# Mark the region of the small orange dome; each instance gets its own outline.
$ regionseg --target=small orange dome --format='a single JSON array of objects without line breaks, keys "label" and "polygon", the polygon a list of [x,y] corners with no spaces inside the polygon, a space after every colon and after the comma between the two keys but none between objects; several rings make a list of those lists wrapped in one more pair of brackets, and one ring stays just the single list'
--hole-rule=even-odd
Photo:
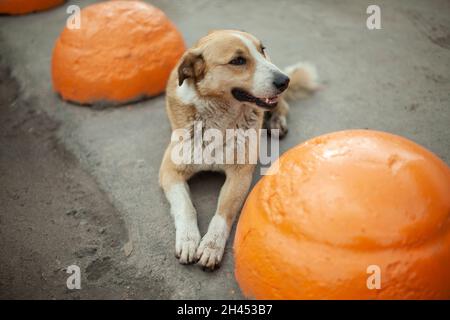
[{"label": "small orange dome", "polygon": [[84,104],[119,104],[159,94],[163,92],[172,69],[185,50],[183,38],[176,28],[161,10],[142,2],[136,1],[108,1],[89,6],[81,10],[80,29],[65,28],[56,42],[52,59],[52,74],[54,89],[61,94],[63,99]]},{"label": "small orange dome", "polygon": [[[364,130],[352,130],[328,134],[308,141],[288,151],[280,157],[278,172],[275,165],[270,169],[274,174],[263,177],[249,195],[240,217],[234,243],[236,277],[244,295],[261,299],[450,299],[450,168],[431,152],[404,138],[386,133]],[[380,288],[366,285],[374,275],[378,277]]]},{"label": "small orange dome", "polygon": [[65,2],[65,0],[0,0],[0,13],[3,14],[12,14],[10,15],[23,14],[45,10],[61,4]]}]

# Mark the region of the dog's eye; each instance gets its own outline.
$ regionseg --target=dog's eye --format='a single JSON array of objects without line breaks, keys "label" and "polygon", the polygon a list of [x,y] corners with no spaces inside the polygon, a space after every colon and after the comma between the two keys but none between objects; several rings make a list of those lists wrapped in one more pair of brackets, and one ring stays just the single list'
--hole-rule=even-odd
[{"label": "dog's eye", "polygon": [[246,64],[246,59],[242,57],[238,57],[236,58],[235,58],[229,62],[229,64],[234,65],[242,65]]}]

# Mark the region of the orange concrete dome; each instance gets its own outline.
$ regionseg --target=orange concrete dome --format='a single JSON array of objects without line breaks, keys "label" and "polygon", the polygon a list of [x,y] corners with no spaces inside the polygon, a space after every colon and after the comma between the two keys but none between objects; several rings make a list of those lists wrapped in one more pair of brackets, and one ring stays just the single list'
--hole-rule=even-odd
[{"label": "orange concrete dome", "polygon": [[56,6],[61,4],[65,2],[65,0],[0,0],[0,14],[12,14],[10,15],[23,14],[45,10]]},{"label": "orange concrete dome", "polygon": [[89,6],[81,10],[80,29],[71,29],[65,28],[56,42],[52,59],[52,74],[54,89],[61,95],[63,99],[83,104],[100,104],[112,105],[125,103],[160,94],[164,91],[170,72],[185,50],[183,38],[174,25],[161,10],[142,2],[136,1],[108,1]]},{"label": "orange concrete dome", "polygon": [[450,299],[450,168],[431,152],[404,138],[386,133],[364,130],[351,130],[328,134],[308,141],[288,151],[279,158],[279,171],[271,167],[273,175],[264,176],[251,192],[244,206],[238,225],[234,245],[236,278],[244,294],[258,299]]}]

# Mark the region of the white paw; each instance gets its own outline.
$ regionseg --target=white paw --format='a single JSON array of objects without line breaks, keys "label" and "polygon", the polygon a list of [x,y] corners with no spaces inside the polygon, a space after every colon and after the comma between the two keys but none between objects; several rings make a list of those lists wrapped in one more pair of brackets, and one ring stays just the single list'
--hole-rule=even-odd
[{"label": "white paw", "polygon": [[213,270],[220,266],[220,263],[222,259],[226,243],[228,237],[229,229],[224,220],[220,217],[215,216],[211,222],[208,231],[202,239],[197,251],[196,255],[198,260],[198,264],[207,270]]},{"label": "white paw", "polygon": [[273,130],[275,130],[270,132],[272,137],[275,137],[282,138],[287,134],[288,130],[287,124],[285,116],[280,116],[273,114],[269,121],[269,125],[268,127]]},{"label": "white paw", "polygon": [[198,228],[196,224],[187,224],[179,227],[176,231],[176,256],[181,264],[188,264],[196,262],[196,250],[200,241],[200,234]]}]

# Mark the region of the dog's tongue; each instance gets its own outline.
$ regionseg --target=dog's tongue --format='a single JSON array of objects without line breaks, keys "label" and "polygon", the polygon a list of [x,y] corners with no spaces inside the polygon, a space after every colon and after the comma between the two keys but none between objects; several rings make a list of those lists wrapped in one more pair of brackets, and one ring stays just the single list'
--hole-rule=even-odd
[{"label": "dog's tongue", "polygon": [[264,101],[265,103],[270,104],[276,103],[278,99],[278,96],[274,96],[274,97],[265,98]]}]

